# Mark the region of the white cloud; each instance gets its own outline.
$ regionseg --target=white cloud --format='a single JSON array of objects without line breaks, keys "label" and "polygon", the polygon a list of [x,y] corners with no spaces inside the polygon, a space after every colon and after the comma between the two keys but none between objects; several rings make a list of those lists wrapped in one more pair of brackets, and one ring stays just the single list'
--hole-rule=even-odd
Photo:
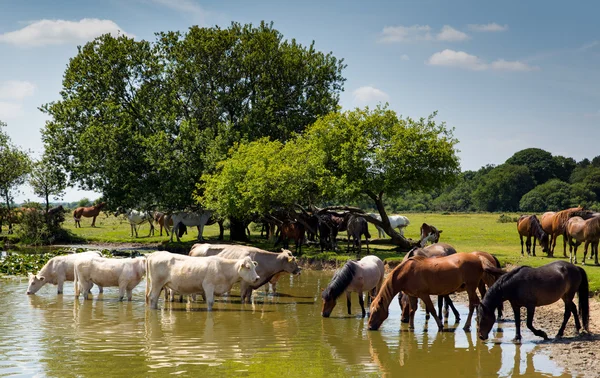
[{"label": "white cloud", "polygon": [[357,105],[364,105],[376,103],[381,102],[385,102],[389,100],[389,95],[381,90],[371,86],[363,86],[353,91],[353,102]]},{"label": "white cloud", "polygon": [[13,119],[19,117],[22,113],[22,104],[18,103],[0,101],[0,120],[4,120]]},{"label": "white cloud", "polygon": [[120,33],[132,36],[123,32],[117,24],[110,20],[90,19],[86,18],[79,21],[55,20],[50,20],[46,19],[35,21],[21,29],[14,31],[0,34],[0,42],[12,44],[21,47],[30,47],[61,44],[86,42],[103,34],[109,33],[116,36]]},{"label": "white cloud", "polygon": [[427,64],[435,66],[443,66],[454,67],[472,70],[484,70],[488,67],[480,58],[462,51],[456,51],[447,49],[440,52],[435,53],[428,59]]},{"label": "white cloud", "polygon": [[410,59],[410,58],[407,54],[403,54],[400,56],[400,60],[403,61],[409,61]]},{"label": "white cloud", "polygon": [[491,70],[500,71],[530,71],[539,70],[539,67],[535,66],[531,66],[523,62],[517,61],[507,61],[503,59],[499,59],[489,64],[478,57],[462,51],[456,51],[448,49],[434,54],[426,61],[427,65],[452,67],[477,71]]},{"label": "white cloud", "polygon": [[20,100],[26,97],[33,95],[35,89],[35,85],[29,82],[25,81],[21,81],[11,80],[4,83],[0,83],[0,99]]},{"label": "white cloud", "polygon": [[508,25],[500,25],[496,23],[489,23],[487,24],[469,24],[468,26],[469,30],[471,30],[477,32],[500,32],[508,30]]},{"label": "white cloud", "polygon": [[150,1],[158,5],[164,6],[173,10],[187,14],[188,14],[199,20],[199,23],[203,25],[206,23],[206,19],[209,15],[209,12],[202,8],[199,4],[192,0],[152,0]]},{"label": "white cloud", "polygon": [[435,37],[439,41],[446,41],[451,42],[468,40],[470,37],[465,33],[457,30],[448,25],[444,25],[440,33]]}]

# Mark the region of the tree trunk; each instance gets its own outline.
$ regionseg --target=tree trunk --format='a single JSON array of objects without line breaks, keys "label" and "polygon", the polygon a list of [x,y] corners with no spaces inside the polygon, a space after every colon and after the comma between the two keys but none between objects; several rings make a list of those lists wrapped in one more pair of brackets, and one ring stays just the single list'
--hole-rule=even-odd
[{"label": "tree trunk", "polygon": [[391,227],[388,216],[383,203],[383,193],[379,193],[379,195],[375,195],[374,193],[366,193],[370,198],[374,200],[377,209],[382,219],[381,221],[378,220],[369,216],[364,216],[368,221],[377,225],[381,227],[391,238],[392,244],[397,245],[400,249],[404,251],[408,251],[414,247],[419,245],[418,241],[416,242],[405,238],[393,229]]},{"label": "tree trunk", "polygon": [[7,210],[8,230],[8,234],[13,234],[12,216],[11,212],[10,203],[10,194],[9,196],[7,192],[6,197]]},{"label": "tree trunk", "polygon": [[49,225],[50,221],[49,223],[49,197],[48,193],[45,194],[46,206],[46,210],[44,215],[45,217],[46,224]]},{"label": "tree trunk", "polygon": [[230,216],[230,241],[242,241],[247,242],[248,238],[246,232],[246,224],[243,219],[238,219]]},{"label": "tree trunk", "polygon": [[219,221],[218,219],[219,231],[219,235],[218,240],[223,240],[224,238],[224,221],[225,220],[221,219]]}]

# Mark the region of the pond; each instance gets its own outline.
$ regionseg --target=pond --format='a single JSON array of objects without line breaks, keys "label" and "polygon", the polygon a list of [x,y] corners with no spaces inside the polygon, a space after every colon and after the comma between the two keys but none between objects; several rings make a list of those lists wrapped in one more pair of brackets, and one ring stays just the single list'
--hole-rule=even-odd
[{"label": "pond", "polygon": [[[567,376],[543,351],[544,346],[525,330],[522,346],[511,343],[514,332],[513,323],[504,323],[491,341],[484,343],[477,339],[475,331],[464,333],[461,325],[447,325],[450,331],[439,333],[432,319],[426,328],[423,310],[417,313],[415,333],[399,322],[400,312],[397,301],[393,301],[389,318],[378,331],[367,331],[366,319],[345,314],[345,301],[340,301],[329,319],[322,318],[320,292],[332,277],[332,272],[305,271],[299,276],[282,279],[278,284],[279,296],[265,295],[263,290],[255,292],[253,304],[241,304],[235,290],[230,297],[218,297],[214,312],[207,312],[205,302],[164,304],[161,298],[158,310],[147,310],[144,301],[144,281],[135,289],[133,302],[118,302],[116,288],[107,288],[102,296],[93,288],[94,300],[74,299],[72,283],[65,284],[65,295],[57,295],[55,286],[47,285],[35,295],[26,296],[27,279],[0,281],[0,376],[112,376],[145,377],[181,374],[185,376],[373,376],[431,376],[450,377]],[[361,308],[353,295],[353,314],[359,314]],[[462,319],[466,319],[467,307],[458,303]]]}]

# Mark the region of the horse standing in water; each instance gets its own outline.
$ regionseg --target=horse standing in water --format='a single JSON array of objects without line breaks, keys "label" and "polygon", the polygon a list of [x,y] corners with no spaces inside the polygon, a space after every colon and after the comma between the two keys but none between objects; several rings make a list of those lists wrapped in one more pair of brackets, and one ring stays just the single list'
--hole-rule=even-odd
[{"label": "horse standing in water", "polygon": [[79,207],[74,210],[73,215],[75,223],[75,227],[81,227],[80,221],[82,216],[87,217],[92,217],[93,219],[90,227],[95,227],[95,221],[101,210],[103,208],[106,206],[106,202],[100,202],[100,203],[90,207]]},{"label": "horse standing in water", "polygon": [[[436,314],[430,295],[439,295],[446,296],[457,291],[466,290],[469,298],[469,314],[463,330],[469,330],[473,312],[479,303],[476,291],[482,281],[486,275],[491,275],[489,281],[505,272],[496,267],[486,258],[474,253],[460,253],[433,259],[417,256],[410,258],[396,267],[388,276],[384,282],[377,296],[371,305],[371,312],[368,322],[368,329],[377,331],[383,322],[389,315],[389,305],[397,293],[401,291],[410,296],[417,297],[425,303],[427,309],[433,316],[441,332],[444,326]],[[414,313],[416,309],[411,306],[410,327],[414,329]]]},{"label": "horse standing in water", "polygon": [[[477,318],[479,339],[486,340],[495,320],[493,309],[508,299],[514,311],[516,334],[514,341],[521,341],[520,322],[520,307],[527,307],[527,327],[537,336],[548,339],[547,335],[544,331],[534,328],[533,323],[535,307],[548,305],[562,299],[565,305],[565,310],[563,322],[556,336],[558,338],[562,337],[567,322],[572,314],[574,318],[577,332],[579,332],[582,322],[584,331],[588,331],[589,321],[589,296],[588,279],[585,270],[565,261],[556,261],[538,268],[533,268],[526,266],[518,267],[504,275],[490,288],[479,307]],[[579,301],[579,317],[577,313],[577,308],[573,300],[575,293],[578,293]]]},{"label": "horse standing in water", "polygon": [[517,222],[517,228],[519,235],[522,249],[521,254],[524,255],[523,244],[523,237],[526,236],[526,247],[528,255],[532,254],[531,247],[532,246],[531,239],[533,236],[533,256],[535,256],[536,239],[538,240],[543,252],[549,253],[548,247],[549,245],[549,240],[548,235],[543,229],[536,215],[521,215]]},{"label": "horse standing in water", "polygon": [[351,303],[350,296],[351,292],[357,292],[362,311],[362,317],[366,317],[366,312],[364,307],[363,292],[368,291],[375,297],[383,281],[385,271],[383,261],[377,257],[369,254],[358,261],[349,260],[341,269],[337,271],[332,280],[322,292],[323,305],[321,313],[323,317],[329,317],[336,304],[337,298],[344,292],[346,292],[348,314],[351,315]]}]

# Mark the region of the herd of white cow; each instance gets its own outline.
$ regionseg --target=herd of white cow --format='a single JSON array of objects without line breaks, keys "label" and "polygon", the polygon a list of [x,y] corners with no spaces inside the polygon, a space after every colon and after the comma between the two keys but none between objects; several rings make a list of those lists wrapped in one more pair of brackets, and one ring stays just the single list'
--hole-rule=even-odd
[{"label": "herd of white cow", "polygon": [[64,281],[73,281],[76,299],[82,294],[84,299],[88,299],[94,284],[98,286],[101,294],[104,287],[119,287],[119,301],[126,297],[131,302],[133,289],[146,277],[146,301],[151,308],[157,308],[161,291],[165,289],[165,301],[169,292],[172,301],[175,293],[183,295],[192,295],[201,294],[206,301],[208,310],[212,310],[214,303],[214,296],[229,292],[235,283],[240,281],[241,302],[250,301],[252,291],[268,283],[275,284],[281,274],[299,274],[300,270],[295,257],[287,249],[277,254],[252,247],[224,244],[194,244],[188,256],[164,251],[157,251],[142,257],[128,258],[104,258],[99,250],[54,257],[48,261],[36,275],[29,273],[28,295],[37,293],[45,284],[57,285],[58,294],[62,294]]}]

